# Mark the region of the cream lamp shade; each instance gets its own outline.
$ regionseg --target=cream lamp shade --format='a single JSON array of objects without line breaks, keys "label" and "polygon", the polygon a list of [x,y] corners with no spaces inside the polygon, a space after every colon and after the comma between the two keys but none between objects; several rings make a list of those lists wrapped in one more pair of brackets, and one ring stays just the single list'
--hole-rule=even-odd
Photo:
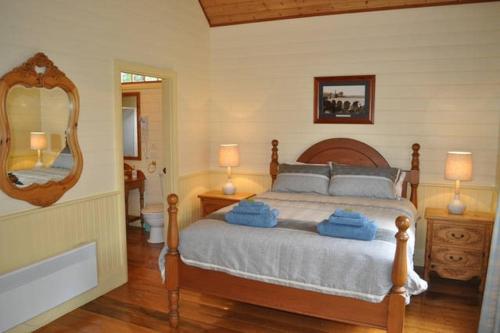
[{"label": "cream lamp shade", "polygon": [[445,174],[445,178],[449,180],[455,180],[468,181],[472,179],[472,152],[448,152],[446,161]]},{"label": "cream lamp shade", "polygon": [[46,149],[48,145],[47,138],[47,136],[45,132],[30,132],[30,145],[31,149],[36,150],[37,150],[37,160],[35,164],[35,168],[39,168],[43,167],[42,159],[41,154],[41,150]]},{"label": "cream lamp shade", "polygon": [[30,143],[31,149],[36,150],[46,149],[48,145],[47,144],[47,136],[45,132],[31,132],[30,135]]},{"label": "cream lamp shade", "polygon": [[454,214],[463,214],[465,210],[466,206],[460,199],[460,181],[468,181],[472,179],[472,152],[448,152],[445,167],[445,178],[449,180],[455,180],[455,194],[453,200],[449,203],[448,208],[449,213]]},{"label": "cream lamp shade", "polygon": [[228,175],[227,181],[222,188],[223,193],[226,195],[233,195],[236,193],[236,189],[232,182],[231,175],[231,167],[239,166],[240,160],[239,152],[239,148],[237,144],[222,144],[219,148],[219,165],[223,167],[227,167],[227,177]]},{"label": "cream lamp shade", "polygon": [[219,150],[219,165],[223,167],[234,167],[239,166],[240,160],[239,152],[239,148],[237,144],[221,144]]}]

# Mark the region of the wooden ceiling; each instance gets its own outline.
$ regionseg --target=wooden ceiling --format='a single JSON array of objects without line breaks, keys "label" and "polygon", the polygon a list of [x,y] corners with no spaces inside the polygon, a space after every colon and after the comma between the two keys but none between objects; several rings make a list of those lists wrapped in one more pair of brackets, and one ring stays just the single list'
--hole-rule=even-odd
[{"label": "wooden ceiling", "polygon": [[283,19],[357,12],[381,10],[406,8],[470,3],[494,1],[499,0],[199,0],[201,6],[211,27]]}]

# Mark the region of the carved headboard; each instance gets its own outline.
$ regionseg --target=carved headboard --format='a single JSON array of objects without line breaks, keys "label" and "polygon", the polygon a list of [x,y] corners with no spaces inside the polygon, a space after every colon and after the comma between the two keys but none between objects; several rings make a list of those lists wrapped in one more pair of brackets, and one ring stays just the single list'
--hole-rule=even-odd
[{"label": "carved headboard", "polygon": [[[345,138],[333,138],[321,141],[311,146],[302,153],[297,160],[297,162],[306,163],[324,163],[333,162],[350,165],[376,167],[389,167],[390,165],[384,157],[376,150],[372,147],[362,142],[353,139]],[[412,145],[411,170],[405,170],[407,172],[403,187],[403,197],[407,197],[408,183],[411,187],[410,201],[417,207],[418,200],[417,197],[417,192],[419,181],[419,153],[420,145],[416,143]],[[270,173],[273,184],[277,176],[279,166],[278,157],[278,140],[272,140],[272,153],[270,167]]]}]

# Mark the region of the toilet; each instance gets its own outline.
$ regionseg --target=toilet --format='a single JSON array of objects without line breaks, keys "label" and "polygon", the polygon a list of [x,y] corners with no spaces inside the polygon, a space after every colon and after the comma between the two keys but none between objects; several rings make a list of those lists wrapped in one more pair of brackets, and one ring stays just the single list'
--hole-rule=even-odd
[{"label": "toilet", "polygon": [[155,203],[146,206],[141,212],[143,217],[143,221],[150,226],[150,235],[148,241],[150,243],[164,243],[164,215],[163,204],[159,203]]}]

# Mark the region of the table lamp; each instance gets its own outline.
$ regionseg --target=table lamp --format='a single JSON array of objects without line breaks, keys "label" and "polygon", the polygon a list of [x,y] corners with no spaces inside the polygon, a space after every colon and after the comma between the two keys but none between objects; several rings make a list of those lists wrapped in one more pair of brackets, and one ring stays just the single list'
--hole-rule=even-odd
[{"label": "table lamp", "polygon": [[239,148],[237,144],[221,144],[219,150],[219,165],[223,167],[227,167],[227,172],[228,178],[222,189],[225,195],[232,195],[236,193],[236,189],[232,182],[231,177],[231,167],[239,166]]},{"label": "table lamp", "polygon": [[45,132],[31,132],[30,135],[30,146],[32,150],[37,150],[37,154],[38,156],[37,161],[35,165],[35,168],[39,168],[43,167],[43,164],[41,160],[41,150],[46,149],[47,147],[47,136]]},{"label": "table lamp", "polygon": [[460,199],[460,181],[468,181],[472,179],[472,152],[448,152],[446,161],[445,172],[445,178],[449,180],[455,180],[455,190],[454,199],[449,203],[448,208],[449,213],[454,214],[463,214],[466,208],[464,203]]}]

